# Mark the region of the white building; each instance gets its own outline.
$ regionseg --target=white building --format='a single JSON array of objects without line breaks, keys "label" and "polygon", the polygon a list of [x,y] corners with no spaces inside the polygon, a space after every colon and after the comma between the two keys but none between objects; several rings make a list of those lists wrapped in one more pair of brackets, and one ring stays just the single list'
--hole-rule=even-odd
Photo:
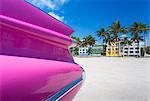
[{"label": "white building", "polygon": [[79,55],[82,56],[87,56],[88,55],[88,51],[89,47],[79,47]]},{"label": "white building", "polygon": [[132,43],[132,45],[120,46],[120,54],[123,56],[141,56],[141,48],[143,47],[139,46],[138,47],[138,43]]},{"label": "white building", "polygon": [[91,56],[101,56],[101,55],[103,51],[104,45],[100,45],[96,44],[95,45],[91,47],[92,52]]},{"label": "white building", "polygon": [[[84,47],[80,46],[79,49],[79,56],[88,56],[89,54],[89,50],[90,52],[91,51],[90,56],[101,56],[101,54],[103,51],[103,45],[102,45],[94,44],[96,45]],[[91,50],[90,50],[90,49],[91,49]]]}]

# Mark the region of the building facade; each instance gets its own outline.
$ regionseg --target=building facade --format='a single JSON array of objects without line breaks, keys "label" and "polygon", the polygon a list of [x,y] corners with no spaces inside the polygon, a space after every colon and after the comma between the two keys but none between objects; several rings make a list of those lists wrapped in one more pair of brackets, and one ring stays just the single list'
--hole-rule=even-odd
[{"label": "building facade", "polygon": [[95,46],[90,46],[84,47],[80,46],[79,49],[79,56],[101,56],[101,54],[103,51],[103,45],[93,45]]},{"label": "building facade", "polygon": [[108,44],[107,43],[106,52],[106,56],[141,56],[141,52],[142,46],[138,45],[139,44],[134,42],[130,45],[124,45],[119,43],[121,42],[116,42]]},{"label": "building facade", "polygon": [[120,52],[121,56],[141,56],[141,48],[143,47],[139,46],[138,47],[138,43],[132,43],[132,45],[127,45],[122,47]]},{"label": "building facade", "polygon": [[101,55],[103,51],[104,46],[102,45],[94,45],[91,49],[91,56],[101,56]]},{"label": "building facade", "polygon": [[88,54],[89,46],[87,47],[79,47],[79,54],[78,52],[79,56],[88,56]]},{"label": "building facade", "polygon": [[119,42],[115,42],[108,44],[107,42],[106,52],[106,56],[120,56],[120,53]]}]

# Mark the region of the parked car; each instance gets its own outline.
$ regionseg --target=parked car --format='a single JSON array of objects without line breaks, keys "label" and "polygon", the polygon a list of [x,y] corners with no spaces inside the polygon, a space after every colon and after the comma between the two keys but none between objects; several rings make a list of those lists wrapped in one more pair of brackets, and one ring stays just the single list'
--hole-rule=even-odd
[{"label": "parked car", "polygon": [[43,100],[52,101],[59,100],[68,101],[72,100],[76,93],[77,93],[83,82],[83,75],[84,71],[79,65],[75,63],[68,49],[68,47],[73,43],[69,36],[74,32],[71,28],[59,21],[33,6],[24,0],[1,0],[0,23],[0,83],[0,100],[3,101],[13,100],[14,101],[23,101],[21,100],[30,101],[39,101]]}]

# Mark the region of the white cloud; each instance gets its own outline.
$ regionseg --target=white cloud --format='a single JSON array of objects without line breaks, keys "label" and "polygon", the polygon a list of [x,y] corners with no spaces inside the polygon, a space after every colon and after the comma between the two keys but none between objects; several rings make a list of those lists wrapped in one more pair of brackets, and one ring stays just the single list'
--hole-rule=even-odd
[{"label": "white cloud", "polygon": [[57,19],[60,21],[64,22],[64,16],[60,16],[53,12],[49,12],[48,14]]},{"label": "white cloud", "polygon": [[31,4],[35,5],[40,8],[42,9],[46,6],[50,8],[51,9],[55,9],[56,8],[52,1],[50,0],[26,0],[32,3]]},{"label": "white cloud", "polygon": [[46,6],[47,6],[53,10],[59,10],[63,5],[69,1],[70,0],[40,0],[37,2],[41,2]]},{"label": "white cloud", "polygon": [[45,5],[52,9],[55,9],[56,7],[56,5],[50,0],[38,0],[41,2]]},{"label": "white cloud", "polygon": [[[67,23],[67,21],[64,20],[65,19],[64,16],[61,16],[55,13],[54,13],[56,10],[59,10],[63,5],[70,1],[69,0],[53,0],[53,1],[52,0],[48,0],[49,2],[51,2],[52,5],[54,6],[54,8],[52,8],[53,11],[48,13],[50,15],[57,19],[60,21],[64,22],[64,23]],[[46,0],[47,1],[47,0]],[[63,13],[64,13],[64,12]]]}]

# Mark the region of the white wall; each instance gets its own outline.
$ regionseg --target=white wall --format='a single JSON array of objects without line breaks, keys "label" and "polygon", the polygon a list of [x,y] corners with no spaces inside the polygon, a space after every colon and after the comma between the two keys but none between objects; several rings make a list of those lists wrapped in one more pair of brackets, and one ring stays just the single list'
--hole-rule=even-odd
[{"label": "white wall", "polygon": [[79,55],[88,55],[88,47],[80,47],[79,50]]},{"label": "white wall", "polygon": [[137,43],[133,43],[132,46],[128,45],[123,47],[123,50],[122,55],[125,56],[134,56],[139,55],[140,57],[141,53],[140,50],[141,52],[141,47],[138,47]]}]

